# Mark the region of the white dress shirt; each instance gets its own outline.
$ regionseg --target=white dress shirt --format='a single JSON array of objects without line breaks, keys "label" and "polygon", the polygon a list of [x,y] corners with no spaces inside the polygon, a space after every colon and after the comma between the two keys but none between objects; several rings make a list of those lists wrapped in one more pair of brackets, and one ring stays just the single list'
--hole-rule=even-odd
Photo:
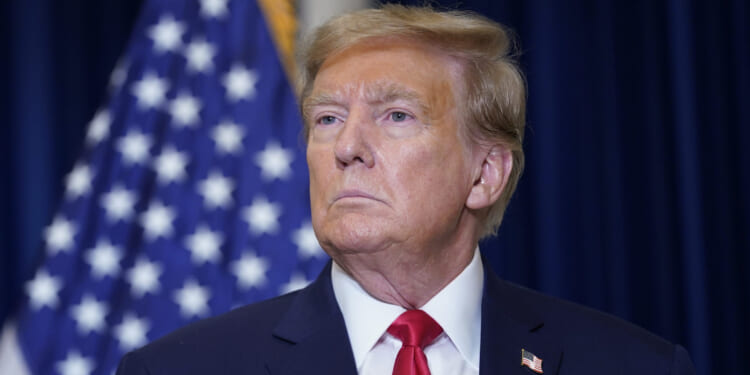
[{"label": "white dress shirt", "polygon": [[[424,349],[432,375],[478,375],[479,369],[481,322],[481,304],[484,273],[478,247],[470,264],[451,282],[421,308],[435,320],[444,330],[433,343]],[[407,311],[403,307],[382,302],[369,295],[363,288],[334,262],[332,269],[332,281],[335,297],[343,315],[358,372],[361,375],[380,375],[392,373],[396,356],[401,346],[401,341],[385,331],[401,313]]]}]

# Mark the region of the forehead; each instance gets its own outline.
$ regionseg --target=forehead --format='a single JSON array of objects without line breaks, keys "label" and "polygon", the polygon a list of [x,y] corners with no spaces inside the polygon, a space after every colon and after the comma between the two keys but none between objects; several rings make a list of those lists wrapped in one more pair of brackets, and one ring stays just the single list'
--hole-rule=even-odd
[{"label": "forehead", "polygon": [[311,94],[317,97],[321,95],[343,97],[360,96],[370,101],[387,100],[392,97],[401,97],[406,96],[412,99],[429,93],[454,96],[461,87],[459,76],[461,68],[457,60],[436,49],[419,42],[389,38],[381,38],[372,40],[365,40],[331,55],[324,61],[315,78]]}]

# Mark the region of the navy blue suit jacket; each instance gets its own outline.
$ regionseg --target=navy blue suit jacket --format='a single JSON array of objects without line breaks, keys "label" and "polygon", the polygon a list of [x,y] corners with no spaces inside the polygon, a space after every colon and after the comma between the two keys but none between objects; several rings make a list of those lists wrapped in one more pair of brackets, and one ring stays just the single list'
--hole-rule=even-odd
[{"label": "navy blue suit jacket", "polygon": [[[164,374],[186,375],[195,374],[357,374],[344,322],[332,289],[329,264],[316,280],[303,290],[237,309],[223,315],[189,325],[123,357],[117,375]],[[485,281],[483,294],[480,374],[534,374],[530,369],[521,366],[521,350],[525,349],[543,360],[542,366],[545,375],[628,374],[694,374],[693,367],[685,350],[617,318],[567,302],[546,296],[501,280],[485,265]]]}]

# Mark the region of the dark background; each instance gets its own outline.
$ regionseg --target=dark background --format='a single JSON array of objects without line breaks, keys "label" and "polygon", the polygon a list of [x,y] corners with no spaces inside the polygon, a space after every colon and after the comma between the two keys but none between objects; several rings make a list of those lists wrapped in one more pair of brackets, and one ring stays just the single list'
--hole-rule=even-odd
[{"label": "dark background", "polygon": [[[506,279],[621,316],[689,349],[699,374],[747,374],[750,355],[750,99],[750,5],[742,0],[651,1],[647,0],[615,1],[468,0],[432,3],[475,10],[511,27],[520,38],[521,60],[529,84],[528,125],[526,140],[527,167],[497,239],[484,242],[481,247],[493,267]],[[122,0],[13,0],[0,3],[0,185],[0,324],[14,308],[38,260],[42,229],[50,222],[61,197],[64,175],[72,168],[84,138],[86,125],[104,98],[109,74],[126,44],[142,1]]]}]

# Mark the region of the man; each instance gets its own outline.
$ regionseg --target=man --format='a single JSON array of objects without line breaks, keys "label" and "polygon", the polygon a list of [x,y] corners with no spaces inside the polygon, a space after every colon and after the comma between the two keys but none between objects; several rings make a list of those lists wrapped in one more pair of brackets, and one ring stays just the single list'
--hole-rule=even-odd
[{"label": "man", "polygon": [[337,18],[319,28],[303,51],[302,108],[305,124],[313,226],[319,242],[334,261],[305,289],[191,325],[125,356],[117,374],[489,374],[587,374],[592,373],[647,374],[693,374],[687,352],[621,320],[500,281],[483,263],[477,247],[479,238],[495,233],[523,167],[522,137],[524,124],[525,84],[510,54],[511,40],[500,25],[472,14],[388,5],[381,9],[361,11]]}]

